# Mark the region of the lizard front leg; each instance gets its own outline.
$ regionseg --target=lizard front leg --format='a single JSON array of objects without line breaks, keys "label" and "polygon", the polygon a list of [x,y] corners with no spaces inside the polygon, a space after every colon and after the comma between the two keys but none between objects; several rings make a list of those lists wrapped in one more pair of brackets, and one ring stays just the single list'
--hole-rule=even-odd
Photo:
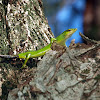
[{"label": "lizard front leg", "polygon": [[26,66],[26,64],[29,59],[31,55],[32,54],[27,54],[23,65],[21,68],[25,68]]}]

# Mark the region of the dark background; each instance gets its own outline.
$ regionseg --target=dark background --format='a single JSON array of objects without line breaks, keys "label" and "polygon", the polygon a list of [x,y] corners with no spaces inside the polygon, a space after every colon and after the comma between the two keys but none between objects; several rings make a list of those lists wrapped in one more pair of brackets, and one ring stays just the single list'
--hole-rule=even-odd
[{"label": "dark background", "polygon": [[57,36],[67,29],[72,28],[76,28],[78,29],[76,33],[74,33],[72,37],[65,43],[68,45],[69,45],[71,40],[74,39],[75,39],[76,44],[77,42],[82,43],[83,41],[79,35],[79,32],[81,32],[87,36],[92,39],[99,40],[100,40],[100,0],[43,0],[43,3],[45,15],[47,17],[49,25],[50,25],[51,29],[55,36],[55,37]]}]

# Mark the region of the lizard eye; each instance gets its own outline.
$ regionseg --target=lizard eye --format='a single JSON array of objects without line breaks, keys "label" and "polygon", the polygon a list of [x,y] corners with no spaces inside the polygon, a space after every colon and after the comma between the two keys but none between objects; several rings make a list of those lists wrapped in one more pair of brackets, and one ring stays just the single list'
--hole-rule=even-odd
[{"label": "lizard eye", "polygon": [[67,31],[71,31],[69,28]]}]

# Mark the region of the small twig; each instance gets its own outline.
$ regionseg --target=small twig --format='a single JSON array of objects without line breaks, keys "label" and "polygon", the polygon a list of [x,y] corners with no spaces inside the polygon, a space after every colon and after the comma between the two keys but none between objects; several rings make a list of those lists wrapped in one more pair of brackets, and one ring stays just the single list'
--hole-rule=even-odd
[{"label": "small twig", "polygon": [[85,55],[88,53],[91,53],[91,51],[96,51],[94,50],[100,49],[100,44],[95,44],[94,46],[89,49],[88,49],[84,52],[76,56],[76,58],[80,56]]},{"label": "small twig", "polygon": [[84,35],[80,32],[79,31],[80,36],[86,41],[90,43],[96,44],[100,44],[100,41],[98,41],[90,39]]}]

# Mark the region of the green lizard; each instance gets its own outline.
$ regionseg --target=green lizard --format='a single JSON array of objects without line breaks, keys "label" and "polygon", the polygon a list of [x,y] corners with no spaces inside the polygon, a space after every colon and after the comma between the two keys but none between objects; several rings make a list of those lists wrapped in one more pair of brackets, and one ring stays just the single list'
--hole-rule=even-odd
[{"label": "green lizard", "polygon": [[25,67],[27,62],[29,58],[35,58],[45,55],[46,52],[50,50],[51,50],[51,46],[54,41],[58,44],[64,46],[65,46],[66,39],[67,39],[75,32],[76,32],[77,29],[76,28],[74,29],[69,29],[65,31],[57,37],[55,38],[51,38],[51,40],[50,44],[49,44],[43,48],[36,51],[28,51],[23,53],[19,53],[18,56],[2,55],[0,55],[0,57],[7,58],[16,58],[16,57],[21,59],[25,59],[24,63],[22,68]]}]

